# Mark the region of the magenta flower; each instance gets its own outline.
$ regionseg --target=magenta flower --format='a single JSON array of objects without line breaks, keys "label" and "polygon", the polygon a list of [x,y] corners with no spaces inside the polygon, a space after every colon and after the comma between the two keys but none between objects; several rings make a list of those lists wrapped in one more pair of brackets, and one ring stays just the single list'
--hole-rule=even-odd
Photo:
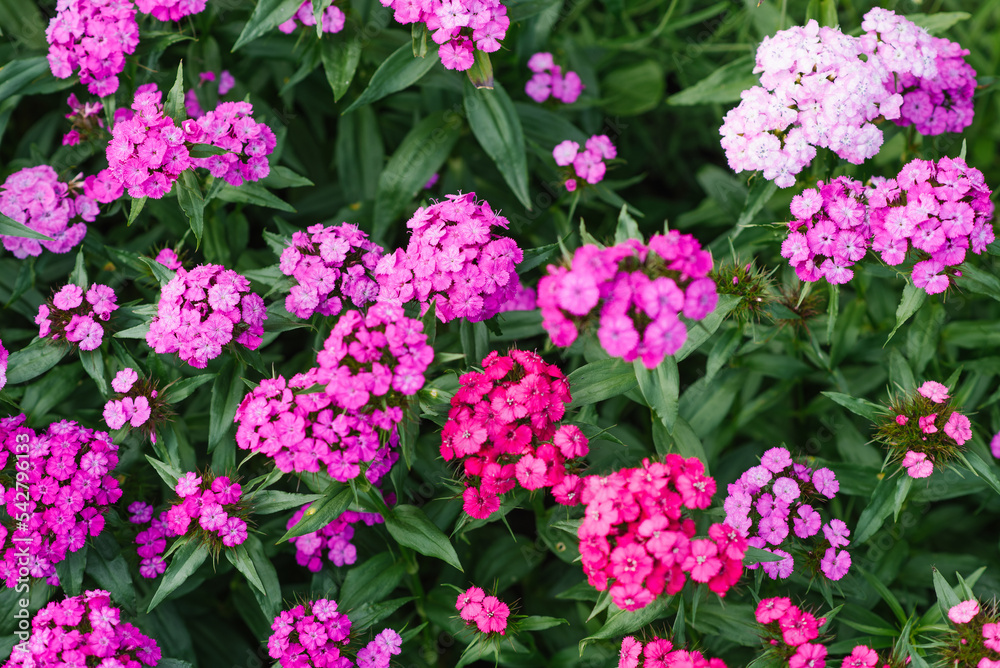
[{"label": "magenta flower", "polygon": [[824,574],[831,580],[839,580],[846,574],[850,567],[851,563],[851,558],[849,553],[843,549],[839,551],[832,547],[827,549],[821,562],[821,568]]},{"label": "magenta flower", "polygon": [[925,453],[912,451],[908,451],[904,457],[902,465],[906,470],[908,475],[913,478],[924,478],[930,476],[933,471],[933,461],[929,459]]},{"label": "magenta flower", "polygon": [[483,633],[497,633],[504,636],[507,625],[507,619],[509,615],[509,607],[495,596],[486,596],[482,602],[482,610],[475,620],[478,629]]},{"label": "magenta flower", "polygon": [[925,434],[931,434],[937,432],[938,430],[934,423],[937,416],[937,414],[926,415],[919,418],[919,426],[921,431]]},{"label": "magenta flower", "polygon": [[944,432],[955,441],[958,445],[962,445],[971,438],[972,434],[971,429],[971,423],[967,417],[957,412],[953,412],[949,417],[944,427]]},{"label": "magenta flower", "polygon": [[956,624],[964,624],[970,622],[979,612],[980,608],[978,602],[974,599],[963,601],[949,609],[948,616],[951,621]]},{"label": "magenta flower", "polygon": [[776,597],[774,598],[762,599],[757,606],[755,613],[756,620],[761,624],[768,624],[783,618],[789,609],[793,607],[790,599],[785,597]]},{"label": "magenta flower", "polygon": [[901,426],[905,426],[909,419],[907,416],[901,414],[896,416],[895,420],[897,424]]},{"label": "magenta flower", "polygon": [[935,403],[944,403],[949,397],[948,388],[942,384],[934,381],[926,381],[918,390],[919,394],[929,399]]}]

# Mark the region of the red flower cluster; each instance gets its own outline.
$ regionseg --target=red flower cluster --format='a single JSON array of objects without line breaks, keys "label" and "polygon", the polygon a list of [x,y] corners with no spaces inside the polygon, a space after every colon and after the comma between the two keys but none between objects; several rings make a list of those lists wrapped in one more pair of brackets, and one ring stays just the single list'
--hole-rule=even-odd
[{"label": "red flower cluster", "polygon": [[461,387],[451,400],[452,408],[442,432],[441,454],[446,461],[456,458],[463,459],[466,487],[463,495],[465,511],[474,518],[484,519],[500,508],[500,496],[519,484],[528,491],[550,486],[557,501],[565,505],[577,504],[581,479],[567,470],[567,463],[588,454],[588,440],[576,426],[558,424],[565,413],[565,404],[571,400],[568,382],[558,367],[545,363],[537,353],[512,350],[506,357],[492,351],[483,361],[484,372],[469,372],[460,377]]},{"label": "red flower cluster", "polygon": [[689,651],[682,649],[674,649],[671,641],[655,637],[644,644],[632,636],[627,636],[623,639],[620,651],[618,668],[672,668],[676,667],[695,668],[726,668],[726,664],[721,659],[715,658],[707,659],[699,651]]},{"label": "red flower cluster", "polygon": [[825,618],[817,618],[813,615],[798,608],[787,597],[775,597],[761,600],[755,614],[757,620],[773,638],[771,644],[779,655],[788,661],[789,668],[821,668],[825,665],[826,647],[820,644],[809,642],[819,637],[819,628],[826,622]]},{"label": "red flower cluster", "polygon": [[634,610],[647,606],[664,590],[672,596],[681,590],[688,574],[696,582],[708,583],[710,589],[721,596],[740,579],[743,569],[742,561],[747,548],[746,540],[737,530],[725,524],[712,524],[706,538],[695,538],[696,529],[693,520],[682,517],[682,509],[706,509],[717,487],[714,479],[704,474],[704,465],[696,458],[685,459],[671,453],[663,463],[644,460],[641,468],[619,470],[606,477],[587,477],[580,498],[586,505],[585,517],[578,531],[583,567],[591,585],[600,591],[606,590],[610,578],[612,601],[621,609]]}]

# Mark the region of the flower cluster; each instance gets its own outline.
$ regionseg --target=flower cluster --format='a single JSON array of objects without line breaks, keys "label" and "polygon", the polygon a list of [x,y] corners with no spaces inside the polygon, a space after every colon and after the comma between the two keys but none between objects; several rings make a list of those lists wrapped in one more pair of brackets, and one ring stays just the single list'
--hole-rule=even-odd
[{"label": "flower cluster", "polygon": [[8,176],[0,188],[0,213],[51,239],[51,241],[0,235],[4,247],[18,258],[40,255],[43,248],[56,253],[65,253],[82,242],[87,228],[82,221],[93,222],[99,211],[97,205],[89,195],[74,193],[70,185],[59,181],[56,171],[48,165],[41,165],[36,167],[24,168]]},{"label": "flower cluster", "polygon": [[898,117],[902,96],[887,90],[883,83],[889,74],[879,59],[872,57],[873,44],[811,21],[804,27],[793,27],[765,38],[758,48],[754,72],[760,74],[761,85],[743,91],[740,104],[727,113],[720,131],[729,166],[736,172],[761,170],[764,178],[783,188],[794,185],[796,175],[814,159],[817,147],[825,147],[854,164],[860,164],[877,153],[883,142],[882,131],[872,122],[881,116],[890,120]]},{"label": "flower cluster", "polygon": [[572,71],[567,71],[564,75],[560,67],[555,65],[552,54],[547,52],[541,52],[533,54],[526,65],[534,73],[524,89],[528,96],[536,102],[541,103],[551,97],[566,104],[572,104],[578,99],[584,87],[578,74]]},{"label": "flower cluster", "polygon": [[295,279],[296,283],[290,290],[285,302],[286,309],[300,318],[308,318],[317,312],[324,316],[338,315],[343,309],[342,297],[347,298],[357,307],[363,307],[377,298],[380,286],[371,276],[384,250],[370,240],[356,225],[344,223],[336,226],[313,225],[304,232],[298,231],[293,234],[290,245],[281,252],[279,267],[282,273]]},{"label": "flower cluster", "polygon": [[604,160],[614,159],[617,155],[617,150],[606,135],[593,135],[586,141],[585,149],[581,151],[578,143],[570,140],[566,140],[557,145],[553,150],[553,156],[556,164],[563,167],[572,166],[572,170],[566,170],[567,174],[564,180],[564,184],[568,191],[572,192],[576,190],[579,184],[578,179],[592,185],[596,184],[604,178],[606,171]]},{"label": "flower cluster", "polygon": [[644,644],[632,636],[626,636],[622,641],[619,656],[618,668],[670,668],[676,666],[682,666],[686,668],[726,668],[726,664],[721,659],[715,658],[708,659],[697,651],[689,651],[682,649],[674,649],[673,644],[668,640],[655,637]]},{"label": "flower cluster", "polygon": [[182,123],[184,140],[193,144],[210,144],[227,152],[202,158],[194,157],[190,159],[191,166],[206,168],[213,177],[225,179],[230,185],[237,186],[264,178],[271,172],[267,157],[274,150],[277,140],[273,132],[266,124],[255,121],[252,117],[253,107],[248,101],[222,102],[213,110],[197,119],[188,119]]},{"label": "flower cluster", "polygon": [[935,135],[947,132],[959,132],[970,125],[974,116],[972,99],[976,85],[976,71],[963,60],[970,52],[959,45],[946,39],[931,36],[926,30],[889,10],[875,7],[866,14],[861,25],[870,40],[873,34],[878,38],[877,54],[888,72],[884,85],[889,91],[902,93],[903,99],[899,117],[893,121],[900,126],[914,125],[917,131],[924,135]]},{"label": "flower cluster", "polygon": [[465,512],[474,518],[484,519],[500,508],[500,496],[520,484],[523,489],[532,490],[549,487],[559,503],[570,506],[579,502],[581,479],[566,470],[577,466],[576,461],[588,453],[588,440],[577,426],[558,424],[565,413],[565,404],[571,401],[568,382],[558,367],[545,363],[537,353],[512,349],[505,357],[493,351],[483,361],[483,372],[470,372],[459,377],[460,387],[451,400],[451,410],[442,432],[441,455],[447,461],[457,458],[462,460],[466,481],[463,496]]},{"label": "flower cluster", "polygon": [[0,391],[4,388],[7,382],[7,376],[9,352],[7,350],[4,346],[2,340],[0,340]]},{"label": "flower cluster", "polygon": [[943,466],[955,457],[972,435],[970,420],[953,406],[946,386],[935,381],[926,381],[912,397],[896,397],[888,408],[888,414],[877,419],[875,439],[885,445],[895,461],[899,461],[907,474],[914,478],[924,478],[930,476],[935,466]]},{"label": "flower cluster", "polygon": [[961,602],[951,607],[948,612],[948,618],[955,626],[944,646],[943,653],[946,665],[976,666],[976,668],[1000,668],[1000,619],[995,605],[982,610],[977,600],[973,598]]},{"label": "flower cluster", "polygon": [[96,133],[99,128],[103,128],[104,124],[100,117],[103,105],[100,101],[80,103],[75,94],[70,94],[67,102],[71,111],[65,116],[72,121],[72,129],[62,137],[62,145],[67,146],[77,145],[83,139],[87,139]]},{"label": "flower cluster", "polygon": [[118,462],[117,447],[106,433],[85,428],[72,421],[53,422],[44,433],[38,434],[23,425],[25,418],[24,414],[0,420],[0,467],[6,480],[18,482],[6,488],[0,486],[7,515],[17,522],[12,525],[0,525],[0,548],[3,554],[0,573],[9,588],[16,587],[20,573],[26,568],[31,577],[49,579],[50,584],[58,584],[55,565],[83,547],[88,536],[97,536],[105,526],[104,513],[121,495],[117,479],[110,474]]},{"label": "flower cluster", "polygon": [[[312,0],[305,0],[292,17],[278,26],[279,30],[287,35],[295,31],[300,22],[303,26],[315,26],[317,22]],[[346,16],[342,9],[331,3],[323,12],[321,24],[322,33],[337,33],[343,29],[346,21]]]},{"label": "flower cluster", "polygon": [[[355,546],[350,542],[354,534],[353,524],[361,522],[368,526],[385,522],[380,514],[353,511],[347,510],[320,530],[288,539],[296,547],[296,560],[299,565],[306,567],[312,572],[319,572],[322,567],[323,550],[328,549],[327,558],[336,566],[354,565],[358,556]],[[286,524],[286,529],[290,529],[301,520],[311,504],[307,504],[296,511]]]},{"label": "flower cluster", "polygon": [[[271,628],[274,632],[268,640],[268,653],[283,668],[308,668],[324,666],[334,668],[350,668],[355,665],[345,653],[351,641],[350,635],[352,624],[347,615],[339,611],[336,601],[325,599],[305,602],[279,614],[273,621]],[[392,656],[400,653],[402,639],[396,631],[386,628],[356,654],[357,665],[361,668],[387,668]]]},{"label": "flower cluster", "polygon": [[[275,458],[275,465],[283,471],[319,471],[322,464],[332,478],[345,482],[360,475],[364,464],[366,477],[374,484],[386,473],[399,456],[393,449],[398,443],[397,425],[402,419],[406,396],[415,394],[424,384],[424,373],[433,358],[433,348],[429,346],[421,322],[405,316],[401,306],[378,302],[363,317],[358,311],[348,310],[341,316],[317,357],[318,365],[287,380],[282,377],[264,380],[244,398],[236,413],[238,446]],[[319,391],[307,391],[318,385],[324,387]]]},{"label": "flower cluster", "polygon": [[802,610],[793,604],[790,599],[783,597],[775,597],[761,600],[755,612],[756,620],[772,638],[770,644],[777,655],[787,661],[789,668],[823,668],[827,651],[824,645],[811,642],[819,637],[819,630],[826,622],[825,618],[817,618],[812,614]]},{"label": "flower cluster", "polygon": [[84,194],[89,198],[97,202],[104,203],[111,203],[124,195],[124,184],[114,174],[110,168],[105,168],[97,173],[86,177],[84,181]]},{"label": "flower cluster", "polygon": [[780,556],[781,560],[752,565],[747,568],[755,569],[761,566],[771,579],[784,579],[790,576],[794,568],[794,557],[788,552],[779,548],[792,533],[800,540],[814,539],[815,547],[806,551],[806,565],[821,572],[830,580],[840,580],[847,572],[851,564],[850,554],[841,548],[848,546],[850,532],[843,521],[835,518],[825,523],[815,505],[834,498],[839,489],[839,483],[833,471],[827,468],[813,470],[800,463],[794,463],[788,450],[782,446],[768,449],[761,458],[761,464],[748,469],[728,489],[729,494],[724,502],[727,523],[747,538],[748,544]]},{"label": "flower cluster", "polygon": [[913,283],[930,294],[942,293],[950,283],[948,268],[963,263],[968,249],[980,255],[995,238],[991,222],[994,207],[990,200],[991,192],[979,170],[968,167],[962,159],[942,158],[939,162],[914,160],[904,166],[895,179],[874,178],[868,188],[848,177],[839,177],[827,184],[820,182],[818,188],[806,190],[792,199],[791,212],[795,219],[788,224],[789,232],[781,251],[803,281],[815,281],[822,277],[832,284],[846,283],[853,278],[852,265],[864,257],[870,247],[879,252],[882,260],[892,266],[901,264],[911,250],[921,258],[912,268]]},{"label": "flower cluster", "polygon": [[167,538],[195,533],[214,549],[241,545],[248,537],[247,522],[248,504],[242,497],[243,491],[241,485],[226,476],[215,477],[209,472],[203,476],[193,472],[187,472],[178,479],[174,489],[178,498],[172,501],[170,508],[163,511],[154,519],[152,506],[142,502],[134,502],[129,506],[130,522],[141,525],[149,522],[150,526],[136,535],[137,552],[140,559],[140,574],[147,578],[155,578],[167,568],[163,556]]},{"label": "flower cluster", "polygon": [[[199,101],[197,93],[197,89],[193,88],[185,92],[185,107],[188,118],[198,119],[206,114]],[[217,92],[219,97],[226,95],[235,85],[235,79],[228,70],[223,70],[218,77],[218,87]],[[199,79],[199,88],[210,82],[214,83],[217,78],[215,73],[211,71],[200,72]]]},{"label": "flower cluster", "polygon": [[95,665],[137,668],[141,665],[156,666],[161,657],[161,651],[156,642],[130,623],[123,621],[121,611],[111,604],[110,594],[103,590],[87,590],[80,595],[49,603],[32,617],[30,636],[25,644],[15,646],[6,665],[10,668],[49,665],[86,665],[88,660]]},{"label": "flower cluster", "polygon": [[393,9],[395,20],[402,24],[423,22],[431,33],[433,41],[439,45],[439,55],[444,68],[465,71],[472,67],[475,58],[474,50],[486,53],[498,51],[510,24],[506,6],[498,0],[424,0],[417,2],[410,0],[380,0],[383,6]]},{"label": "flower cluster", "polygon": [[419,207],[407,224],[411,231],[407,247],[381,257],[374,273],[380,285],[379,300],[400,303],[417,300],[425,313],[431,301],[435,304],[437,316],[443,323],[461,317],[473,323],[494,317],[520,284],[514,267],[523,260],[523,253],[512,238],[493,235],[491,230],[495,225],[507,230],[508,220],[492,211],[489,203],[476,201],[475,192],[462,195],[448,195],[446,200],[427,207]]},{"label": "flower cluster", "polygon": [[119,396],[106,402],[103,412],[104,420],[110,429],[121,429],[127,422],[133,429],[142,427],[155,443],[155,427],[165,422],[171,413],[153,382],[147,379],[139,380],[137,372],[129,366],[117,373],[111,384]]},{"label": "flower cluster", "polygon": [[480,587],[472,586],[458,596],[456,603],[456,609],[468,627],[474,625],[482,633],[504,635],[507,628],[510,611],[508,605],[493,595],[487,595]]},{"label": "flower cluster", "polygon": [[152,320],[145,341],[159,354],[179,353],[180,358],[196,368],[206,368],[207,361],[221,355],[222,347],[233,341],[251,350],[256,350],[262,340],[263,322],[267,317],[263,300],[260,296],[250,291],[250,281],[243,276],[220,265],[205,264],[188,271],[183,268],[178,269],[174,277],[162,288],[156,316]]},{"label": "flower cluster", "polygon": [[112,138],[106,149],[109,174],[128,188],[129,195],[134,198],[149,197],[158,199],[169,193],[181,172],[191,167],[192,163],[183,132],[170,116],[165,115],[161,92],[154,82],[138,87],[131,108],[134,112],[132,116],[116,122],[112,130]]},{"label": "flower cluster", "polygon": [[63,0],[58,3],[56,15],[51,19],[46,30],[46,38],[49,45],[48,60],[52,74],[57,78],[66,79],[79,69],[80,82],[87,85],[90,93],[103,97],[115,94],[119,85],[118,75],[124,68],[126,54],[134,53],[139,41],[139,31],[135,16],[136,12],[132,0],[118,0],[106,2],[94,2],[90,0]]},{"label": "flower cluster", "polygon": [[711,524],[707,538],[695,538],[696,528],[693,519],[683,517],[683,509],[707,509],[716,488],[715,480],[704,473],[704,465],[697,459],[668,454],[664,463],[645,460],[640,468],[622,469],[605,477],[593,476],[585,478],[581,498],[586,505],[585,517],[578,531],[581,559],[589,583],[601,592],[610,587],[611,600],[621,609],[634,610],[645,607],[665,590],[668,595],[679,593],[689,575],[694,582],[708,583],[709,589],[721,596],[738,581],[743,571],[742,561],[748,543],[740,532],[725,524]]},{"label": "flower cluster", "polygon": [[138,11],[148,14],[161,21],[178,21],[184,17],[202,12],[206,6],[206,0],[135,0]]},{"label": "flower cluster", "polygon": [[537,306],[537,293],[533,288],[520,284],[517,289],[513,294],[500,308],[500,312],[519,311],[529,311],[534,310]]},{"label": "flower cluster", "polygon": [[586,245],[576,250],[569,268],[551,265],[538,285],[538,302],[543,318],[543,325],[556,346],[569,346],[576,340],[581,326],[597,321],[598,338],[605,351],[612,357],[620,357],[629,362],[639,358],[647,368],[655,368],[665,357],[678,351],[687,339],[687,329],[679,314],[696,321],[704,318],[714,309],[718,299],[715,283],[708,275],[712,269],[712,257],[693,236],[672,231],[666,235],[654,234],[647,245],[637,240],[630,240],[608,248]]},{"label": "flower cluster", "polygon": [[116,302],[117,296],[110,287],[100,284],[93,284],[86,290],[74,284],[67,284],[54,294],[45,304],[41,304],[34,322],[39,325],[39,338],[51,337],[54,341],[65,340],[75,344],[83,351],[94,350],[101,345],[105,332],[104,328],[98,321],[108,321],[112,313],[119,308]]}]

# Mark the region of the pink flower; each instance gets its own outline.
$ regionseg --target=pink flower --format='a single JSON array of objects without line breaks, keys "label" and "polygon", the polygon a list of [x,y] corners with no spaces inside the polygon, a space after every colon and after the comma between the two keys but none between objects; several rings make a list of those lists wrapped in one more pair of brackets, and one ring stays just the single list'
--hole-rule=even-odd
[{"label": "pink flower", "polygon": [[825,646],[818,644],[803,644],[798,647],[795,653],[789,660],[789,668],[824,668],[826,664],[825,659],[827,654],[827,650]]},{"label": "pink flower", "polygon": [[123,393],[129,392],[138,377],[136,371],[130,367],[126,367],[117,373],[115,377],[112,381],[112,387],[116,392]]},{"label": "pink flower", "polygon": [[979,612],[980,608],[978,602],[974,599],[963,601],[949,609],[948,616],[951,621],[956,624],[962,624],[970,622]]},{"label": "pink flower", "polygon": [[618,668],[637,668],[639,661],[639,657],[643,648],[642,644],[632,636],[625,636],[622,641],[619,656]]},{"label": "pink flower", "polygon": [[896,416],[895,420],[899,426],[905,426],[909,419],[907,416],[901,414]]},{"label": "pink flower", "polygon": [[944,432],[955,441],[958,445],[962,445],[970,439],[972,435],[971,430],[971,424],[968,418],[956,411],[951,414],[944,427]]},{"label": "pink flower", "polygon": [[761,600],[757,607],[755,614],[757,621],[762,624],[765,624],[782,619],[786,613],[792,606],[791,599],[784,597],[776,597]]},{"label": "pink flower", "polygon": [[579,150],[579,144],[570,140],[564,140],[553,149],[553,156],[558,166],[566,166],[571,165]]},{"label": "pink flower", "polygon": [[1000,652],[1000,623],[986,623],[983,627],[983,631],[984,645],[993,651]]},{"label": "pink flower", "polygon": [[479,630],[484,633],[497,633],[504,635],[507,624],[507,620],[509,613],[509,607],[495,596],[486,596],[482,602],[482,609],[475,622]]},{"label": "pink flower", "polygon": [[913,478],[924,478],[930,476],[933,471],[933,461],[929,459],[925,453],[912,451],[908,451],[904,457],[902,465],[907,471],[908,475]]},{"label": "pink flower", "polygon": [[921,431],[925,434],[929,434],[936,433],[938,430],[934,423],[934,422],[938,414],[933,414],[926,416],[919,417],[919,424]]},{"label": "pink flower", "polygon": [[851,565],[851,558],[849,553],[843,550],[839,551],[832,547],[827,549],[821,562],[821,569],[826,576],[831,580],[840,580],[848,571]]},{"label": "pink flower", "polygon": [[926,381],[918,390],[919,394],[929,399],[935,403],[942,403],[949,398],[948,392],[948,388],[942,384],[934,381]]},{"label": "pink flower", "polygon": [[180,477],[175,487],[175,492],[182,498],[189,497],[199,493],[201,490],[200,486],[202,482],[202,478],[193,472],[187,472]]}]

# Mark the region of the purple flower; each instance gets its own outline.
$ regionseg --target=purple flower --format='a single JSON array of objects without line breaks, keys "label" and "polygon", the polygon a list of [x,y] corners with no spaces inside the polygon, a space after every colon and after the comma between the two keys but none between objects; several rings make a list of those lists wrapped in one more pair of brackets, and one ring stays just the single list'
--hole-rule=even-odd
[{"label": "purple flower", "polygon": [[834,547],[830,547],[826,551],[821,561],[821,571],[831,580],[840,580],[848,571],[851,565],[851,558],[849,553],[844,550],[838,551]]},{"label": "purple flower", "polygon": [[834,498],[839,489],[839,483],[834,472],[829,469],[824,467],[815,471],[812,475],[812,482],[818,493],[829,499]]}]

